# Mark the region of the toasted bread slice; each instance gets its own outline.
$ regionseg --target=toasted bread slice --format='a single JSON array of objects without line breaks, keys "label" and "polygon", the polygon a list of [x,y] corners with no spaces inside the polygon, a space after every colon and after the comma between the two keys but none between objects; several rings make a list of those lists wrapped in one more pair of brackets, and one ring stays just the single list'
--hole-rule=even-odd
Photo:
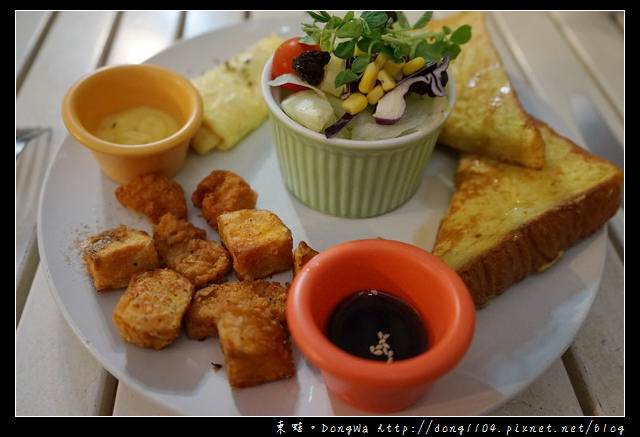
[{"label": "toasted bread slice", "polygon": [[619,208],[623,187],[623,172],[608,161],[591,154],[557,133],[544,123],[537,122],[546,144],[546,167],[541,171],[503,163],[489,158],[468,154],[461,157],[456,176],[456,190],[451,199],[448,211],[440,225],[433,252],[457,272],[469,288],[477,307],[483,307],[495,296],[501,294],[506,288],[529,275],[546,268],[563,254],[565,250],[601,227]]},{"label": "toasted bread slice", "polygon": [[485,155],[502,161],[537,169],[543,168],[545,161],[544,143],[532,118],[522,107],[488,31],[483,12],[463,12],[429,23],[428,27],[439,31],[444,25],[454,29],[465,24],[472,26],[472,39],[462,47],[462,51],[451,64],[450,71],[455,81],[457,97],[452,113],[444,125],[439,138],[440,142],[461,151]]}]

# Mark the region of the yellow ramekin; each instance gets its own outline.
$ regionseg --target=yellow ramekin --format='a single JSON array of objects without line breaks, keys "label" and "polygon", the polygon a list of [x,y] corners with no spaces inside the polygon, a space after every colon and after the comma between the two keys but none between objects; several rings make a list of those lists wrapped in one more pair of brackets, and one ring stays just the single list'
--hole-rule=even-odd
[{"label": "yellow ramekin", "polygon": [[[103,172],[116,182],[123,183],[138,175],[153,172],[160,172],[171,178],[181,169],[186,159],[190,141],[202,122],[203,106],[201,96],[189,80],[181,75],[164,67],[148,64],[134,64],[103,67],[81,78],[70,87],[63,100],[62,107],[62,117],[69,132],[78,142],[91,150]],[[174,117],[180,126],[179,130],[172,135],[159,141],[138,145],[123,145],[103,140],[93,134],[101,121],[106,117],[123,110],[139,106],[150,106],[164,111]]]}]

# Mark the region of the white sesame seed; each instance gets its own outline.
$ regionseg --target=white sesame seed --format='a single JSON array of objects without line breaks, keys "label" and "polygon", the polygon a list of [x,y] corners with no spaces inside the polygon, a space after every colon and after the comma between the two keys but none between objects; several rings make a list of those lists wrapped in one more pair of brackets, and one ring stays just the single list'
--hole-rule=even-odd
[{"label": "white sesame seed", "polygon": [[369,345],[369,352],[377,356],[380,356],[384,354],[387,358],[387,362],[393,361],[393,357],[394,353],[390,345],[385,340],[390,337],[390,334],[385,334],[381,331],[378,331],[377,334],[378,340],[378,344],[374,346],[375,345]]}]

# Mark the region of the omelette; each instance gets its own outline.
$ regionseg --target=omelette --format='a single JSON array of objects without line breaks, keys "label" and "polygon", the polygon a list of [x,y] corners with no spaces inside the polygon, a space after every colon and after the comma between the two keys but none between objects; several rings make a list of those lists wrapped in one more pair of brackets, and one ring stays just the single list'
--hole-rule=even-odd
[{"label": "omelette", "polygon": [[444,125],[438,141],[458,150],[484,155],[505,162],[537,169],[543,168],[545,164],[545,151],[544,142],[534,120],[522,107],[489,33],[483,12],[474,11],[457,13],[439,20],[431,21],[427,27],[438,30],[445,26],[455,29],[464,24],[472,26],[472,37],[452,64],[450,70],[455,82],[457,97],[452,113]]},{"label": "omelette", "polygon": [[268,111],[260,89],[260,78],[262,70],[268,59],[283,41],[278,35],[270,35],[223,63],[194,78],[192,82],[202,97],[204,110],[202,126],[191,141],[191,146],[198,154],[203,155],[214,149],[227,150],[233,147],[245,136],[260,125],[266,119]]}]

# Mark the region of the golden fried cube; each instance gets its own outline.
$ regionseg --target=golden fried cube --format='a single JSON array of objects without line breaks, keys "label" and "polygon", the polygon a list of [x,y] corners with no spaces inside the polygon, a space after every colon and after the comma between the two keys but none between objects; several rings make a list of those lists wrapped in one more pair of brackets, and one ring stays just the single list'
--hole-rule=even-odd
[{"label": "golden fried cube", "polygon": [[222,281],[226,275],[232,268],[231,257],[225,248],[220,244],[214,241],[209,240],[191,239],[184,247],[182,251],[173,253],[167,260],[168,267],[172,268],[186,277],[198,288],[202,287],[209,283]]},{"label": "golden fried cube", "polygon": [[186,220],[178,217],[171,213],[167,213],[162,216],[153,228],[153,236],[159,259],[162,264],[167,264],[167,259],[171,257],[176,252],[181,252],[186,244],[193,239],[206,239],[206,230],[197,227]]},{"label": "golden fried cube", "polygon": [[293,254],[293,262],[294,276],[298,273],[307,262],[320,252],[312,248],[304,241],[300,241]]},{"label": "golden fried cube", "polygon": [[114,309],[112,319],[124,340],[144,348],[162,349],[170,344],[179,336],[182,320],[191,300],[194,290],[193,284],[187,279],[178,273],[169,269],[156,269],[156,270],[140,273],[134,276]]},{"label": "golden fried cube", "polygon": [[154,223],[158,223],[159,219],[166,213],[170,212],[179,218],[185,218],[187,215],[186,201],[183,189],[178,183],[159,173],[149,173],[135,177],[130,181],[119,186],[115,191],[115,196],[122,205],[132,210],[146,215],[149,220]]},{"label": "golden fried cube", "polygon": [[192,202],[197,208],[201,208],[203,216],[209,225],[213,228],[217,230],[217,218],[220,214],[241,209],[250,209],[255,207],[258,195],[242,177],[228,170],[214,170],[199,183],[191,198]]},{"label": "golden fried cube", "polygon": [[217,321],[217,326],[221,347],[225,357],[228,382],[233,387],[247,387],[293,376],[295,371],[289,335],[283,325],[258,313],[237,307],[236,311],[225,312]]},{"label": "golden fried cube", "polygon": [[178,218],[171,213],[167,213],[161,217],[158,223],[153,229],[154,239],[161,264],[175,270],[191,280],[194,285],[199,288],[211,282],[218,282],[223,280],[232,267],[230,255],[222,245],[214,241],[206,240],[206,232],[190,223],[184,219]]},{"label": "golden fried cube", "polygon": [[224,289],[228,283],[222,284],[212,284],[200,289],[195,292],[190,305],[185,316],[185,331],[187,336],[192,339],[201,340],[210,337],[217,337],[218,333],[215,321],[215,315],[217,311],[220,311],[221,303],[217,296],[219,291]]},{"label": "golden fried cube", "polygon": [[278,283],[258,280],[256,281],[237,281],[212,285],[197,291],[185,318],[185,329],[189,337],[199,339],[211,336],[219,337],[221,347],[224,354],[229,384],[233,387],[246,387],[292,376],[295,372],[290,340],[285,317],[286,289]]},{"label": "golden fried cube", "polygon": [[126,287],[134,274],[147,270],[155,269],[159,266],[159,262],[153,239],[145,232],[128,228],[124,225],[120,225],[116,228],[110,229],[89,238],[83,242],[83,257],[88,271],[93,281],[96,290],[116,289]]},{"label": "golden fried cube", "polygon": [[224,313],[228,308],[241,305],[254,310],[270,318],[281,322],[285,322],[285,305],[287,290],[278,283],[261,280],[254,281],[233,281],[220,284],[213,284],[197,290],[185,317],[185,329],[188,337],[195,339],[203,339],[207,337],[217,337],[218,333],[215,320],[217,315]]},{"label": "golden fried cube", "polygon": [[237,277],[242,280],[248,280],[264,278],[271,274],[291,269],[292,265],[292,250],[293,242],[291,232],[274,213],[266,210],[246,209],[222,214],[218,217],[218,231],[222,242],[231,255],[233,262],[233,267]]}]

